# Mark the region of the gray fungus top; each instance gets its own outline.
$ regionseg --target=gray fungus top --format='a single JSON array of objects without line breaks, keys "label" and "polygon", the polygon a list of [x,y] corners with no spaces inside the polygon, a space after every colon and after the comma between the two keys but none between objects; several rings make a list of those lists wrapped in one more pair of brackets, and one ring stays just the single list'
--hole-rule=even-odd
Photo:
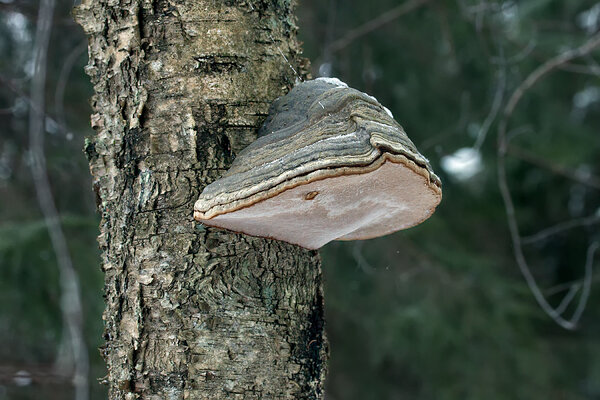
[{"label": "gray fungus top", "polygon": [[352,88],[335,78],[321,78],[301,83],[273,103],[257,140],[241,151],[224,176],[206,187],[194,205],[194,218],[206,224],[252,235],[278,239],[315,249],[334,239],[349,240],[376,237],[418,224],[430,216],[441,199],[441,181],[434,173],[427,159],[421,155],[388,110],[370,96]]}]

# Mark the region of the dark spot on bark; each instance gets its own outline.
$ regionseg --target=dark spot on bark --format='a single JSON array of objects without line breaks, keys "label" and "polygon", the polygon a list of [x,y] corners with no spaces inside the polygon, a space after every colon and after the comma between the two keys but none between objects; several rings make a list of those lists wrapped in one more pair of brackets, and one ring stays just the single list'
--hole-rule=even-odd
[{"label": "dark spot on bark", "polygon": [[[123,156],[118,159],[120,162],[119,168],[128,169],[134,171],[137,167],[137,160],[140,154],[139,149],[139,145],[144,139],[139,128],[134,128],[126,131],[123,137],[123,141],[121,151]],[[136,175],[132,173],[133,177]]]},{"label": "dark spot on bark", "polygon": [[225,153],[231,155],[232,152],[231,143],[228,136],[227,135],[224,135],[220,136],[220,143],[221,147]]},{"label": "dark spot on bark", "polygon": [[219,240],[218,240],[214,238],[210,238],[206,240],[206,244],[205,246],[208,251],[213,250],[218,247],[220,243]]},{"label": "dark spot on bark", "polygon": [[237,56],[216,56],[210,55],[206,56],[195,56],[194,58],[198,63],[195,70],[203,74],[217,74],[234,72],[242,72],[246,70],[246,66],[245,57]]},{"label": "dark spot on bark", "polygon": [[131,385],[131,381],[127,380],[124,380],[119,382],[118,386],[120,390],[127,391],[130,389]]},{"label": "dark spot on bark", "polygon": [[134,383],[133,392],[137,393],[141,393],[147,389],[148,389],[148,385],[147,380],[136,380]]},{"label": "dark spot on bark", "polygon": [[301,339],[297,346],[290,345],[294,361],[303,366],[302,370],[298,373],[304,375],[303,379],[299,378],[295,382],[303,382],[305,386],[303,392],[307,394],[311,392],[311,388],[315,388],[314,398],[321,398],[322,394],[321,378],[321,373],[323,370],[323,359],[321,355],[322,351],[327,351],[325,338],[323,334],[324,330],[324,310],[322,293],[320,289],[308,317],[308,328],[304,331],[305,335]]},{"label": "dark spot on bark", "polygon": [[[98,348],[100,354],[102,358],[106,361],[108,359],[109,349],[108,351],[108,347],[106,344],[99,347]],[[105,341],[109,341],[111,336],[106,333],[104,333],[103,337]],[[108,383],[107,381],[106,384]]]},{"label": "dark spot on bark", "polygon": [[[208,101],[200,104],[198,108],[193,110],[193,116],[197,126],[197,137],[196,158],[201,162],[209,158],[215,158],[215,155],[207,154],[207,149],[211,148],[216,151],[216,157],[224,161],[224,167],[229,166],[233,160],[233,156],[229,139],[224,132],[224,127],[227,121],[227,109],[223,103],[214,101]],[[216,174],[213,179],[217,178]]]},{"label": "dark spot on bark", "polygon": [[149,378],[150,390],[154,393],[161,393],[164,388],[168,388],[170,387],[179,389],[183,388],[185,383],[188,379],[188,370],[180,370],[180,371],[167,374],[163,372],[158,372],[149,374]]},{"label": "dark spot on bark", "polygon": [[95,200],[96,208],[99,209],[102,202],[100,191],[101,188],[99,183],[100,182],[96,181],[93,184],[93,189],[95,196]]},{"label": "dark spot on bark", "polygon": [[[203,239],[203,235],[202,237],[192,241],[191,245],[187,253],[191,255],[198,254],[200,251]],[[198,225],[202,225],[203,227],[203,224],[196,224]],[[195,230],[198,232],[198,229]]]},{"label": "dark spot on bark", "polygon": [[225,104],[217,102],[208,103],[210,110],[210,118],[207,122],[216,126],[218,125],[220,128],[222,124],[223,125],[226,120],[227,111],[225,105]]},{"label": "dark spot on bark", "polygon": [[206,320],[206,325],[209,330],[213,330],[220,324],[221,320],[221,319],[215,316],[209,316]]},{"label": "dark spot on bark", "polygon": [[203,312],[208,313],[211,309],[210,305],[205,301],[204,300],[200,300],[197,302],[197,306],[199,310],[199,311]]},{"label": "dark spot on bark", "polygon": [[176,10],[174,6],[172,6],[168,0],[152,0],[152,6],[153,14],[155,19],[158,20],[162,17],[168,16],[173,14]]},{"label": "dark spot on bark", "polygon": [[209,381],[214,379],[216,376],[216,374],[211,371],[207,371],[205,374],[205,379]]},{"label": "dark spot on bark", "polygon": [[309,364],[310,376],[315,379],[320,379],[320,375],[322,359],[320,356],[320,352],[324,345],[323,337],[324,327],[324,302],[320,289],[318,295],[313,305],[313,308],[309,316],[309,325],[307,341],[307,349],[308,355],[311,361]]},{"label": "dark spot on bark", "polygon": [[144,38],[145,36],[144,32],[145,22],[145,18],[144,20],[145,15],[144,8],[139,6],[137,18],[138,20],[138,30],[140,39]]},{"label": "dark spot on bark", "polygon": [[93,162],[99,155],[96,149],[96,144],[94,140],[92,139],[88,139],[86,138],[84,145],[84,152],[89,162]]}]

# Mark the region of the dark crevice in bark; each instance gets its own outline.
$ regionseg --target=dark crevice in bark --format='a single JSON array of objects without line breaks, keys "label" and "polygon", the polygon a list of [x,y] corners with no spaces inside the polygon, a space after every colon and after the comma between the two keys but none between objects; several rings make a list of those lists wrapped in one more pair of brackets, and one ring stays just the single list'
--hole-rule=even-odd
[{"label": "dark crevice in bark", "polygon": [[203,74],[217,74],[227,72],[227,73],[236,72],[244,72],[246,69],[245,57],[234,55],[223,55],[221,56],[208,55],[204,56],[195,56],[193,57],[198,63],[196,71]]}]

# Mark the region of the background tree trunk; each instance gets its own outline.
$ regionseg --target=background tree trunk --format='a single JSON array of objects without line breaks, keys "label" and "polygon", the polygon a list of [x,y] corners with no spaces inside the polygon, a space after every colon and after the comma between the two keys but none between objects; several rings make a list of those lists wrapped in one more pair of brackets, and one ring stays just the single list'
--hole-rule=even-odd
[{"label": "background tree trunk", "polygon": [[104,312],[109,391],[111,399],[322,398],[327,343],[324,332],[320,261],[317,253],[284,243],[240,235],[195,224],[192,219],[193,204],[202,188],[226,170],[236,153],[254,140],[271,102],[289,90],[296,78],[282,54],[294,65],[301,64],[291,1],[141,0],[87,0],[75,9],[75,16],[89,37],[89,63],[86,70],[94,85],[92,125],[98,134],[85,143],[102,218],[99,242],[103,252],[106,305]]}]

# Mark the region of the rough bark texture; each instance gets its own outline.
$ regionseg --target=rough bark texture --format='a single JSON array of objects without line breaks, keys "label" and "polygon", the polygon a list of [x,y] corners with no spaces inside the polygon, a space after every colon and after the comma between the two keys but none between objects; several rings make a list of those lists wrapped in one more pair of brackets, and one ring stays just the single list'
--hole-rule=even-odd
[{"label": "rough bark texture", "polygon": [[97,135],[85,144],[102,217],[100,242],[106,279],[105,348],[110,399],[309,399],[322,398],[326,344],[324,333],[320,262],[317,253],[281,242],[239,235],[193,223],[192,206],[200,191],[226,169],[237,152],[253,141],[272,101],[289,90],[296,78],[280,52],[294,64],[300,63],[291,1],[159,0],[87,0],[75,9],[75,16],[89,36],[89,74],[94,85],[92,125]]}]

